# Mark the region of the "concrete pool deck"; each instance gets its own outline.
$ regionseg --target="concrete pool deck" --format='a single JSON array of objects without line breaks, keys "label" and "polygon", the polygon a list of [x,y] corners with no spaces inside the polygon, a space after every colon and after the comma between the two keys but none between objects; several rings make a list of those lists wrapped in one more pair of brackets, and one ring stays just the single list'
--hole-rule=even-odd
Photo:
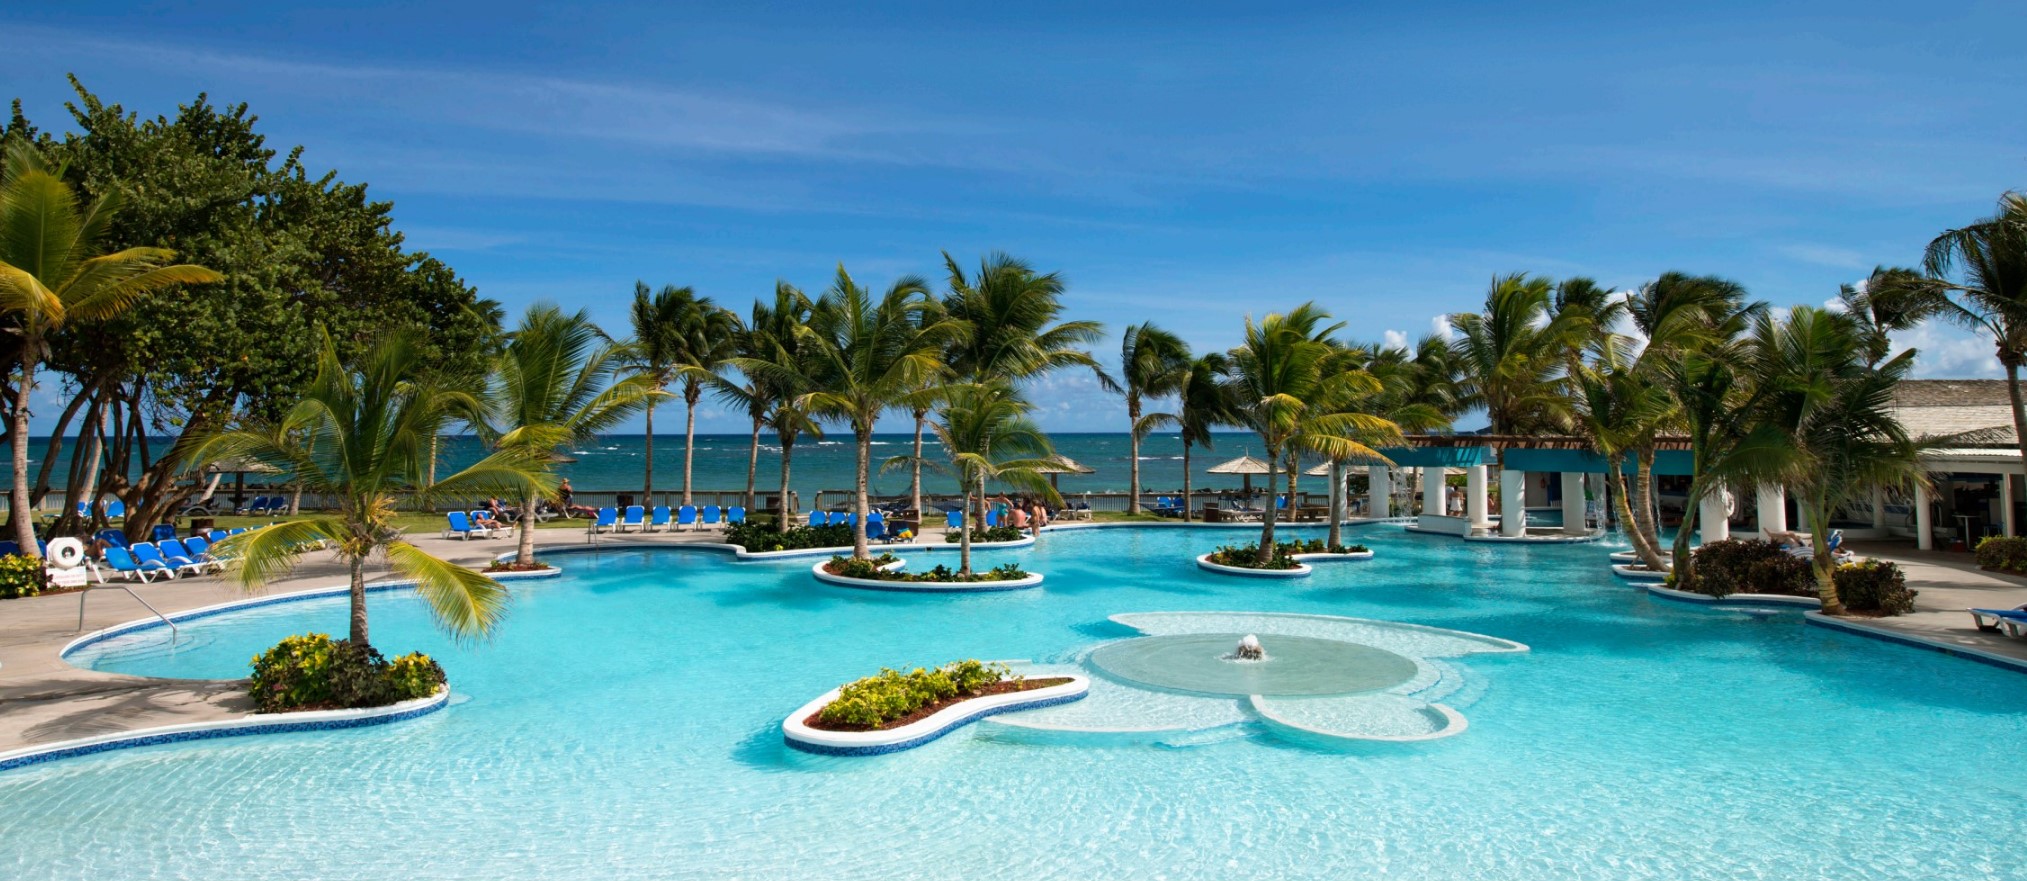
[{"label": "concrete pool deck", "polygon": [[[80,669],[65,662],[57,653],[77,636],[77,594],[58,594],[0,602],[0,752],[80,738],[162,726],[238,718],[254,711],[240,681],[154,679]],[[1853,543],[1854,550],[1903,564],[1910,586],[1920,591],[1915,614],[1889,619],[1850,619],[1859,626],[1967,647],[2027,661],[2027,640],[1974,630],[1965,607],[2007,608],[2027,603],[2027,579],[1979,571],[1967,553],[1919,552],[1884,543],[1875,546]],[[156,608],[171,614],[252,596],[214,575],[142,585],[127,583]],[[411,539],[420,547],[461,564],[479,566],[515,547],[513,539],[452,540],[420,535]],[[274,595],[344,584],[346,572],[327,554],[311,554],[294,576],[275,582],[260,595]],[[120,591],[93,591],[82,633],[147,617],[147,611]],[[717,532],[615,536],[619,541],[675,545],[713,541]],[[572,529],[537,532],[538,546],[547,550],[585,546],[585,535]],[[370,570],[369,580],[389,577],[385,569]],[[940,538],[940,529],[925,530],[924,540]]]}]

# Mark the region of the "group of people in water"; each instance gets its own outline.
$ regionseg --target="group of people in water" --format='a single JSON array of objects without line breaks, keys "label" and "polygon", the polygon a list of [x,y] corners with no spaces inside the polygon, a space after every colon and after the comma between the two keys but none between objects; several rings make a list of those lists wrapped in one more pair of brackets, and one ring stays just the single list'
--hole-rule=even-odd
[{"label": "group of people in water", "polygon": [[1053,513],[1039,498],[1028,496],[1010,497],[1003,495],[987,500],[997,513],[998,522],[1019,529],[1039,529],[1048,525]]}]

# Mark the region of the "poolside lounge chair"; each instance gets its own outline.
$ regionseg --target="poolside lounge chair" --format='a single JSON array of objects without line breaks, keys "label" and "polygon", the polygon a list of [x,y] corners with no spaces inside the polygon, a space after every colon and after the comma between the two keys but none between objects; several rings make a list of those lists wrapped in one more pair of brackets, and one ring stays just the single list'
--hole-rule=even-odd
[{"label": "poolside lounge chair", "polygon": [[714,504],[703,507],[701,515],[701,526],[706,527],[715,527],[721,524],[722,510],[720,506]]},{"label": "poolside lounge chair", "polygon": [[[142,562],[128,548],[114,547],[105,549],[105,566],[129,580],[137,580],[147,584],[155,574],[174,579],[176,572],[165,563],[158,561]],[[107,582],[104,572],[94,568],[102,584]]]},{"label": "poolside lounge chair", "polygon": [[819,527],[827,525],[826,515],[820,511],[812,510],[808,516],[808,525],[811,527]]},{"label": "poolside lounge chair", "polygon": [[190,550],[181,540],[172,538],[157,542],[157,546],[169,563],[183,568],[187,568],[195,574],[201,574],[208,568],[218,572],[224,569],[223,563],[207,555]]},{"label": "poolside lounge chair", "polygon": [[126,514],[125,506],[123,501],[117,498],[106,500],[103,505],[104,514],[107,519],[124,518]]},{"label": "poolside lounge chair", "polygon": [[645,531],[645,509],[639,505],[630,505],[625,507],[618,526],[618,532],[639,531]]},{"label": "poolside lounge chair", "polygon": [[597,509],[595,521],[589,526],[589,531],[594,534],[615,531],[618,525],[618,510],[610,506]]},{"label": "poolside lounge chair", "polygon": [[676,524],[676,531],[682,531],[685,527],[694,528],[698,522],[698,508],[693,505],[682,505],[677,509]]},{"label": "poolside lounge chair", "polygon": [[652,509],[647,529],[648,532],[665,532],[671,528],[671,511],[668,505],[658,505]]},{"label": "poolside lounge chair", "polygon": [[447,525],[442,534],[444,538],[455,537],[466,540],[475,537],[485,538],[493,535],[490,529],[473,524],[465,511],[451,511],[446,514]]},{"label": "poolside lounge chair", "polygon": [[873,511],[868,514],[865,531],[866,535],[870,538],[876,538],[884,534],[885,530],[884,513],[877,511]]},{"label": "poolside lounge chair", "polygon": [[998,508],[992,508],[987,510],[984,518],[985,528],[990,529],[997,528],[1000,524],[1000,518]]},{"label": "poolside lounge chair", "polygon": [[1990,632],[2004,631],[2010,636],[2019,637],[2027,634],[2027,605],[2018,608],[2006,610],[1984,609],[1974,608],[1967,610],[1971,615],[1977,629]]},{"label": "poolside lounge chair", "polygon": [[183,557],[179,560],[169,560],[155,544],[142,542],[131,545],[129,549],[142,567],[151,569],[156,568],[165,569],[172,577],[183,572],[202,572],[202,565]]},{"label": "poolside lounge chair", "polygon": [[964,515],[962,511],[950,511],[946,513],[946,525],[949,530],[961,529],[963,525]]},{"label": "poolside lounge chair", "polygon": [[20,550],[19,542],[14,541],[0,541],[0,556],[9,556],[19,554]]},{"label": "poolside lounge chair", "polygon": [[726,523],[729,525],[737,525],[746,523],[746,508],[742,506],[732,506],[727,510]]},{"label": "poolside lounge chair", "polygon": [[192,536],[184,540],[185,547],[199,560],[214,563],[220,571],[234,563],[238,562],[237,558],[227,555],[219,555],[211,553],[211,542],[204,537]]}]

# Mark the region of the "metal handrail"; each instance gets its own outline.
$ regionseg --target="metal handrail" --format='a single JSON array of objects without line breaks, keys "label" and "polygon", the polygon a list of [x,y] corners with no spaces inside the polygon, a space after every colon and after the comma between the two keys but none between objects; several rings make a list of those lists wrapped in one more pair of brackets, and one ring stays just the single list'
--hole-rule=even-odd
[{"label": "metal handrail", "polygon": [[174,621],[151,605],[127,585],[101,581],[98,585],[87,584],[80,594],[80,602],[77,632],[82,632],[85,623],[86,609],[86,600],[92,590],[115,588],[122,590],[146,608],[170,628],[172,632],[171,646],[175,645],[180,637],[180,631]]}]

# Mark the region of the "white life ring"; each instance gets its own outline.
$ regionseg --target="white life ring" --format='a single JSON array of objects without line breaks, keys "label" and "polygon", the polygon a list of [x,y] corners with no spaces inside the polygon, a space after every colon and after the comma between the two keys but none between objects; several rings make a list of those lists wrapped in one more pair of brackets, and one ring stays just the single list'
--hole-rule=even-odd
[{"label": "white life ring", "polygon": [[48,544],[47,556],[50,565],[55,568],[72,569],[82,565],[85,558],[85,548],[82,542],[75,538],[64,537],[52,540]]}]

